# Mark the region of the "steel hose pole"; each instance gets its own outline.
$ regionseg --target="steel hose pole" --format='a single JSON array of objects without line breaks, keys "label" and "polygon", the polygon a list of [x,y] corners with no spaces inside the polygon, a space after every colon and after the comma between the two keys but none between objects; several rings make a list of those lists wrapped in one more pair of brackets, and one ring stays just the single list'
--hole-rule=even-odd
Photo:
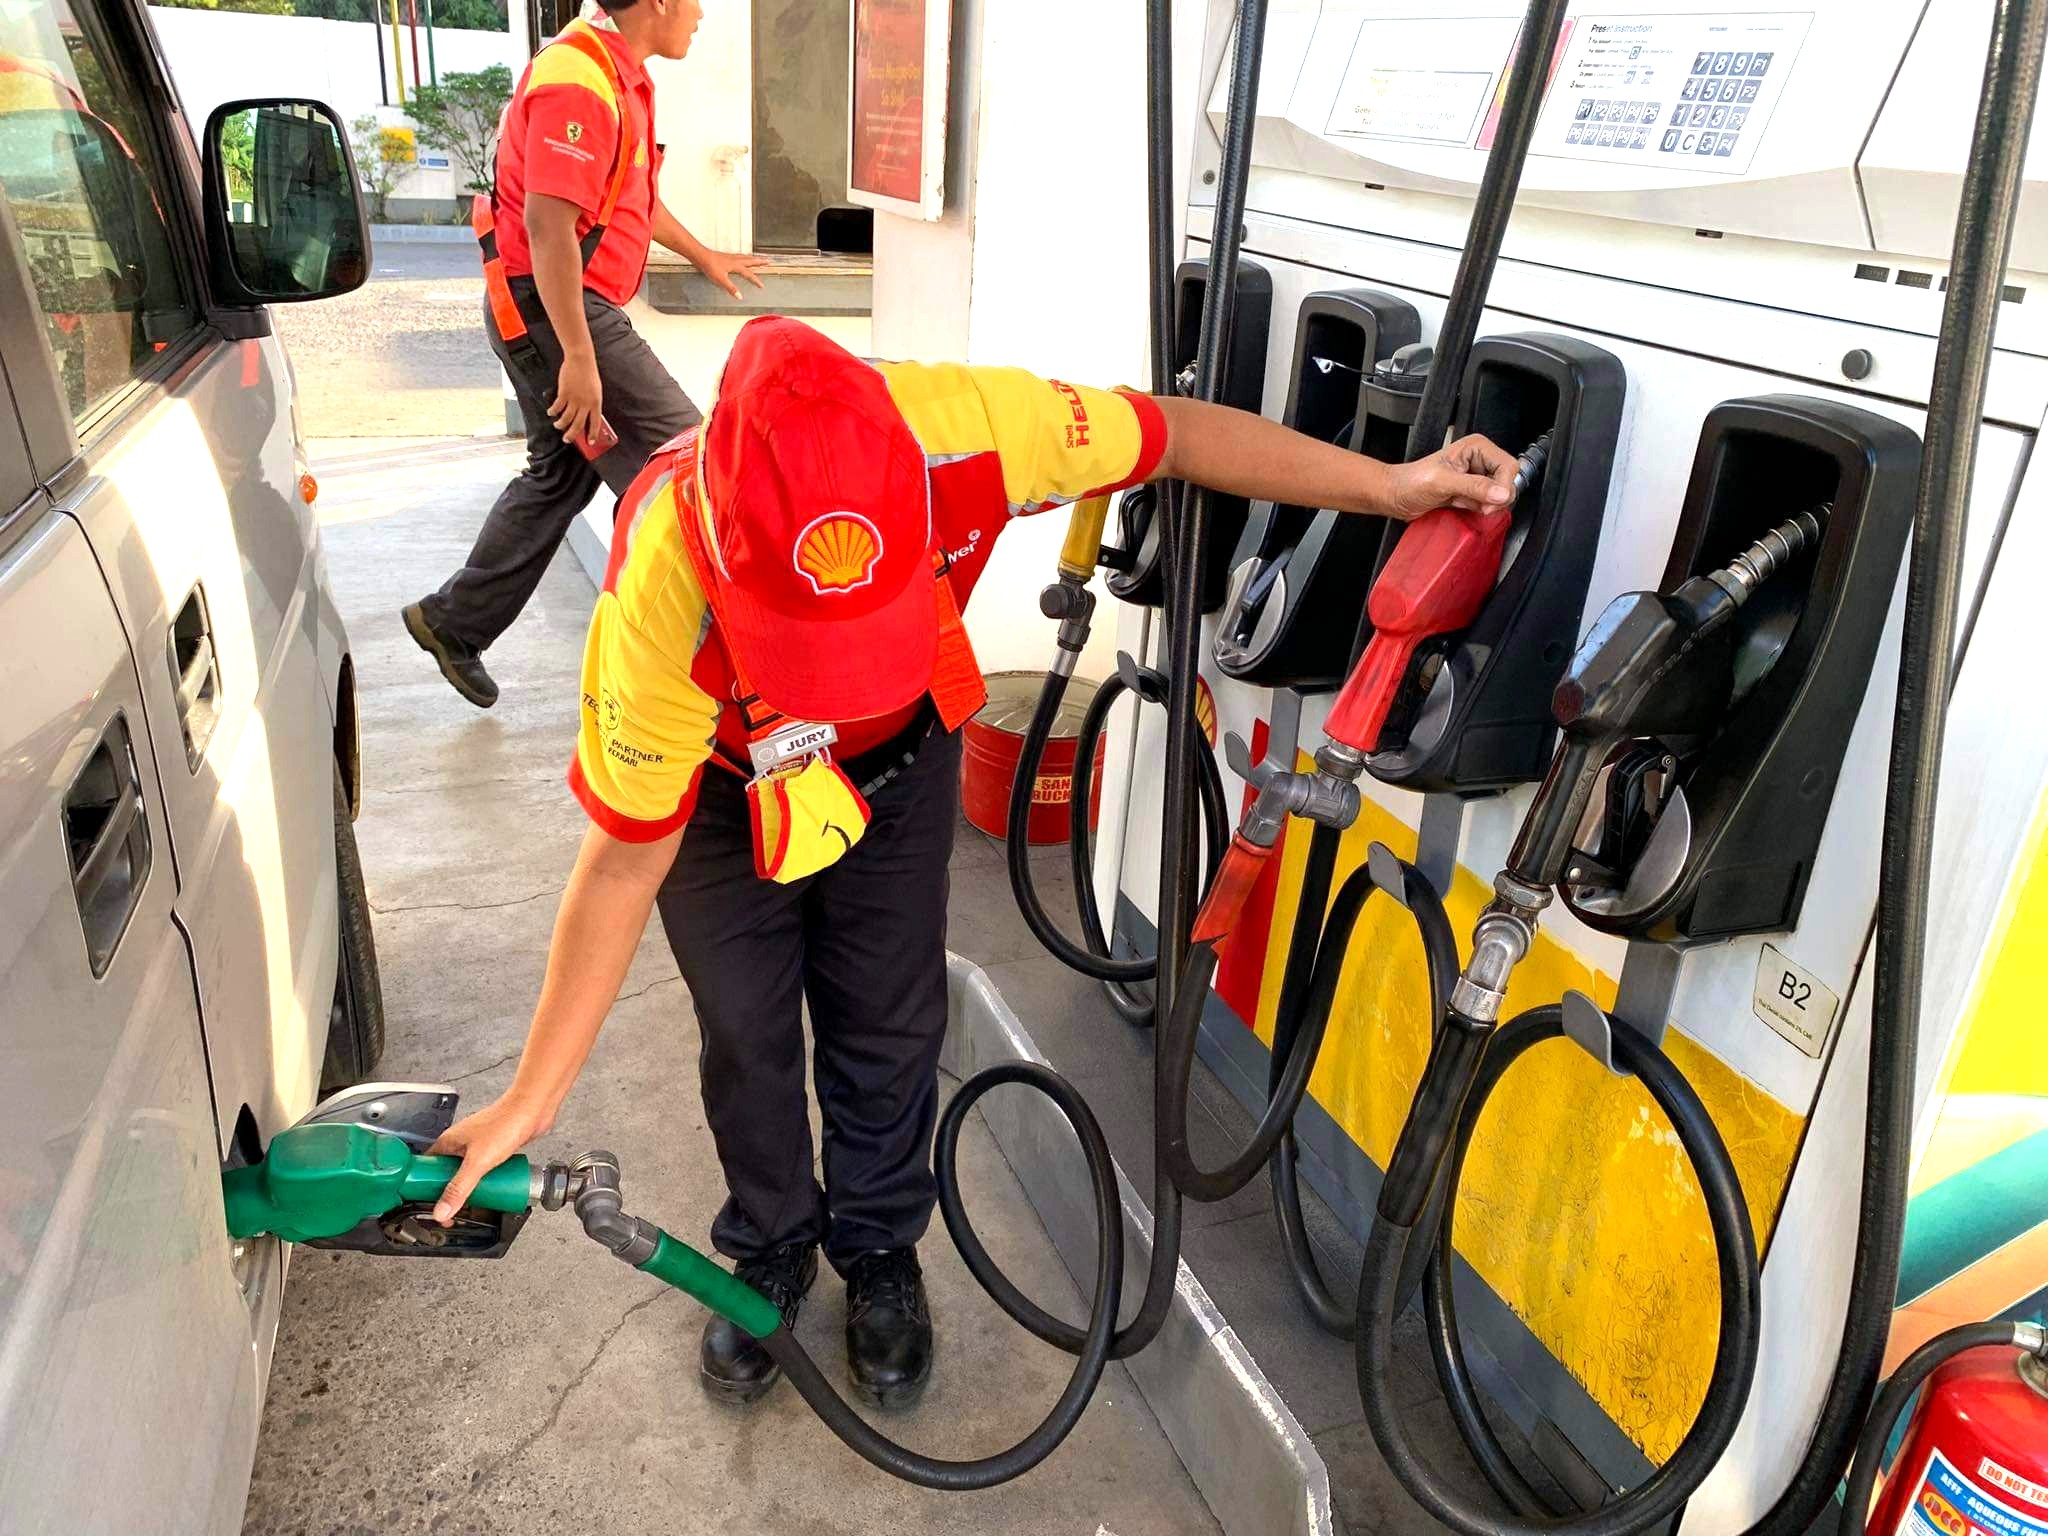
[{"label": "steel hose pole", "polygon": [[1147,0],[1146,17],[1147,34],[1146,87],[1148,126],[1148,212],[1151,379],[1153,393],[1163,395],[1173,393],[1173,298],[1175,267],[1172,107],[1172,0]]},{"label": "steel hose pole", "polygon": [[1450,425],[1463,375],[1518,190],[1520,177],[1543,101],[1551,63],[1568,6],[1568,0],[1534,0],[1525,16],[1494,142],[1483,171],[1461,259],[1440,326],[1429,376],[1407,441],[1405,458],[1414,461],[1438,450]]},{"label": "steel hose pole", "polygon": [[1801,1536],[1830,1501],[1868,1414],[1891,1327],[1910,1171],[1912,1117],[1935,810],[1957,622],[1967,512],[1994,333],[2048,30],[2048,0],[1999,0],[1994,12],[1980,101],[1964,180],[1925,426],[1918,508],[1913,528],[1879,874],[1874,1000],[1864,1143],[1864,1172],[1848,1319],[1822,1413],[1799,1471],[1754,1529],[1755,1536]]},{"label": "steel hose pole", "polygon": [[[1168,688],[1162,852],[1158,907],[1158,965],[1154,1018],[1161,1027],[1173,1013],[1173,989],[1180,983],[1195,911],[1196,757],[1202,746],[1194,707],[1200,659],[1202,579],[1212,497],[1205,489],[1190,487],[1175,528],[1168,597]],[[1199,342],[1194,397],[1214,404],[1222,399],[1226,343],[1235,313],[1236,280],[1267,14],[1267,0],[1239,0],[1225,136]]]}]

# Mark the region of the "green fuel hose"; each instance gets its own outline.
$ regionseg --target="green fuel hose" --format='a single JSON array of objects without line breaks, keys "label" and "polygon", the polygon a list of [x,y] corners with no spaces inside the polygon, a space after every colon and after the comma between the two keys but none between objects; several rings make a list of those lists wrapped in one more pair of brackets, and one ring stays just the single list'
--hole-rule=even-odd
[{"label": "green fuel hose", "polygon": [[[1080,1092],[1047,1066],[1020,1061],[1000,1064],[970,1077],[948,1103],[936,1130],[934,1159],[943,1216],[959,1251],[993,1269],[959,1198],[958,1144],[968,1113],[985,1093],[1003,1084],[1030,1088],[1052,1099],[1079,1141],[1088,1170],[1096,1221],[1096,1280],[1085,1329],[1046,1319],[1076,1358],[1067,1386],[1043,1420],[1017,1444],[987,1457],[956,1461],[924,1456],[880,1434],[840,1396],[785,1325],[775,1303],[697,1249],[622,1208],[617,1160],[602,1151],[539,1169],[517,1154],[484,1175],[465,1208],[524,1214],[534,1203],[553,1211],[572,1204],[586,1233],[626,1263],[690,1296],[758,1339],[825,1424],[861,1457],[902,1480],[938,1490],[974,1490],[1009,1481],[1042,1462],[1076,1426],[1113,1352],[1123,1279],[1123,1217],[1114,1163],[1104,1134]],[[224,1173],[224,1201],[229,1233],[240,1240],[266,1234],[301,1243],[339,1239],[366,1225],[401,1226],[419,1221],[458,1171],[460,1159],[418,1152],[400,1136],[356,1123],[318,1121],[290,1128],[273,1139],[263,1161]],[[1004,1279],[997,1304],[1030,1306]]]}]

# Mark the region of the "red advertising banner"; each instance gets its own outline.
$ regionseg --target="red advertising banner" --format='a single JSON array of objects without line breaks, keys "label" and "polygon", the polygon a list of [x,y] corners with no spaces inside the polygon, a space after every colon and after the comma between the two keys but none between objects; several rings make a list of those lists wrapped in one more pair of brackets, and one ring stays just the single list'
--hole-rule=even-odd
[{"label": "red advertising banner", "polygon": [[917,205],[923,194],[927,29],[925,0],[854,0],[850,178],[852,189]]}]

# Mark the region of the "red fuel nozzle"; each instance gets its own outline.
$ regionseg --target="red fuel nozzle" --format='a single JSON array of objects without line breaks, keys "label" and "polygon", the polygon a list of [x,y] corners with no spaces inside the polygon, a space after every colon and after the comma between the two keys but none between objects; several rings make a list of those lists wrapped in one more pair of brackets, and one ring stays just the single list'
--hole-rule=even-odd
[{"label": "red fuel nozzle", "polygon": [[1505,508],[1475,511],[1440,507],[1407,526],[1372,590],[1368,606],[1375,632],[1331,708],[1324,730],[1331,740],[1366,754],[1374,751],[1417,647],[1426,639],[1469,626],[1497,580],[1512,514]]}]

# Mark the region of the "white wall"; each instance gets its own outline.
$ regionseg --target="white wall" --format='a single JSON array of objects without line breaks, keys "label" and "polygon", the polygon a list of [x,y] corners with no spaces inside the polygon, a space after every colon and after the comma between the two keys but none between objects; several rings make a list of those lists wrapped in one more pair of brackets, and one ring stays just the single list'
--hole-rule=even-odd
[{"label": "white wall", "polygon": [[751,170],[753,69],[751,0],[705,0],[705,15],[686,58],[679,61],[651,60],[648,71],[655,88],[657,141],[667,145],[660,187],[662,200],[697,237],[715,249],[746,251],[752,249],[752,185]]},{"label": "white wall", "polygon": [[[381,28],[385,71],[380,89],[378,29],[365,22],[153,7],[149,16],[161,41],[185,109],[198,133],[212,109],[225,101],[254,97],[304,97],[322,101],[335,110],[345,126],[367,112],[392,125],[405,121],[398,109],[379,107],[385,93],[396,99],[389,27]],[[439,76],[505,64],[517,74],[527,57],[521,32],[498,33],[446,28],[434,32],[434,57]],[[456,198],[461,180],[453,169],[417,168],[406,173],[394,188],[394,198]],[[407,88],[413,84],[410,34],[400,28]],[[419,39],[422,66],[427,60],[425,29]]]},{"label": "white wall", "polygon": [[[873,329],[878,355],[1010,364],[1082,383],[1148,385],[1143,8],[1135,3],[1104,6],[1092,0],[1040,0],[1028,6],[996,0],[955,0],[954,72],[945,217],[936,224],[877,214]],[[984,669],[1043,669],[1051,652],[1051,628],[1037,609],[1037,593],[1052,575],[1066,519],[1059,512],[1020,521],[1005,533],[965,617]],[[1114,667],[1116,605],[1105,596],[1083,673],[1103,677]]]}]

